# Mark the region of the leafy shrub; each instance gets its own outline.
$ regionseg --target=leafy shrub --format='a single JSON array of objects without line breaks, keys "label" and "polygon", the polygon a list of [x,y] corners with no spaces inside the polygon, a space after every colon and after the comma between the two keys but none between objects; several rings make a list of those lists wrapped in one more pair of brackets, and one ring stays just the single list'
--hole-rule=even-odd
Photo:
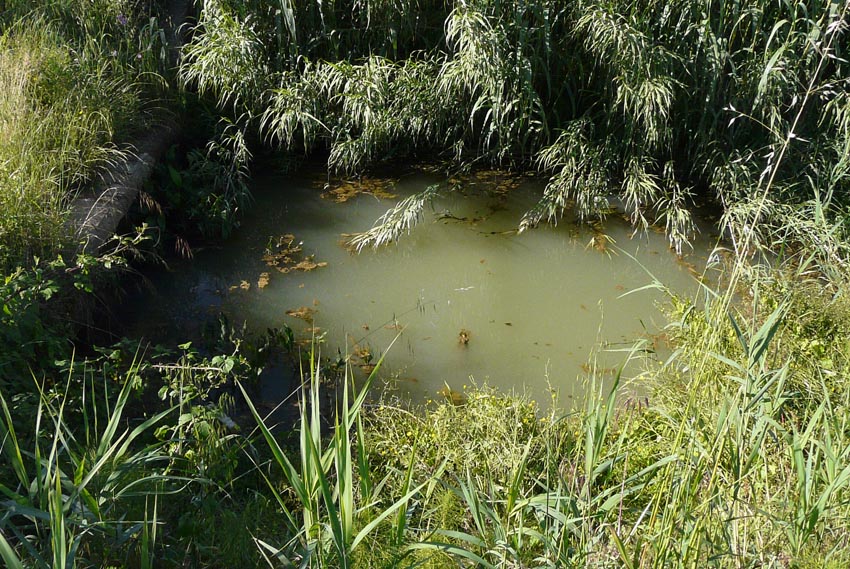
[{"label": "leafy shrub", "polygon": [[183,156],[178,156],[178,147],[172,147],[167,153],[165,163],[159,167],[155,178],[149,186],[143,209],[147,222],[174,235],[199,234],[205,238],[226,238],[240,225],[239,216],[252,200],[248,184],[248,167],[251,157],[242,131],[239,126],[222,120],[218,134],[209,142],[204,150],[192,148]]}]

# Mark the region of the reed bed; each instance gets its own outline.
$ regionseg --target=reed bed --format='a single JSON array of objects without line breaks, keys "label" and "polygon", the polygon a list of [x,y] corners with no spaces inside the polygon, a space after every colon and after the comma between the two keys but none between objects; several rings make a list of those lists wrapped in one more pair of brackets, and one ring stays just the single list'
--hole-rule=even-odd
[{"label": "reed bed", "polygon": [[[775,230],[788,242],[807,243],[807,232],[793,221],[815,201],[833,223],[846,207],[848,114],[846,54],[847,2],[658,2],[653,0],[496,2],[489,0],[454,2],[356,2],[349,6],[310,2],[239,7],[223,0],[206,0],[180,70],[183,80],[272,144],[290,152],[327,151],[329,169],[353,175],[387,160],[430,153],[465,166],[482,162],[536,169],[550,180],[539,204],[520,222],[523,229],[560,217],[566,204],[574,205],[583,217],[605,216],[611,196],[618,198],[641,229],[653,224],[664,226],[675,249],[680,252],[694,234],[693,212],[697,204],[711,202],[723,208],[722,229],[739,245],[745,231],[753,232],[741,256],[775,246]],[[747,224],[745,217],[768,185],[771,199],[760,201],[758,224]]]}]

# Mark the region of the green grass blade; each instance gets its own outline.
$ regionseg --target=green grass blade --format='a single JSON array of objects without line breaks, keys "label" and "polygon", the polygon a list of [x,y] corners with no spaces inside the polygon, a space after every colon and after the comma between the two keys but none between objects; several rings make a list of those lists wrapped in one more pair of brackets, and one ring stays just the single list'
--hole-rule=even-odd
[{"label": "green grass blade", "polygon": [[310,501],[304,483],[298,473],[281,448],[274,436],[265,424],[262,418],[257,411],[246,391],[240,382],[237,379],[236,383],[239,388],[252,415],[257,422],[259,428],[275,459],[276,463],[280,466],[287,481],[293,488],[298,498],[302,503],[306,503]]},{"label": "green grass blade", "polygon": [[636,567],[629,555],[622,541],[616,532],[613,526],[607,526],[609,536],[612,540],[619,554],[621,562],[622,562],[625,569],[636,569]]},{"label": "green grass blade", "polygon": [[0,421],[0,448],[6,451],[10,463],[20,484],[26,486],[29,484],[30,480],[27,474],[19,443],[17,438],[9,409],[6,400],[0,392],[0,405],[3,411],[3,421]]},{"label": "green grass blade", "polygon": [[24,565],[4,536],[2,531],[0,531],[0,557],[4,562],[8,569],[24,569]]},{"label": "green grass blade", "polygon": [[312,466],[312,472],[319,487],[327,513],[327,521],[331,528],[334,544],[339,556],[340,567],[348,567],[349,558],[348,537],[345,533],[344,526],[334,499],[334,495],[325,469],[321,463],[321,454],[312,438],[308,436],[306,440],[308,445],[308,461]]},{"label": "green grass blade", "polygon": [[417,486],[387,508],[378,516],[363,528],[360,531],[352,542],[351,547],[352,551],[368,534],[383,521],[398,510],[401,512],[400,508],[408,503],[409,500],[429,484],[430,480]]},{"label": "green grass blade", "polygon": [[128,373],[120,391],[114,407],[110,413],[110,417],[104,430],[100,437],[100,442],[97,449],[97,456],[104,456],[111,445],[120,425],[123,414],[123,410],[132,390],[132,382],[130,379],[136,365],[133,365]]},{"label": "green grass blade", "polygon": [[[103,445],[103,438],[98,448],[98,459],[80,482],[75,488],[69,499],[74,500],[87,488],[89,484],[101,471],[107,464],[114,463],[129,453],[131,444],[141,435],[174,411],[177,407],[172,407],[159,413],[148,419],[128,433],[124,433],[115,440],[114,431],[111,436],[110,445]],[[117,425],[121,419],[119,415],[113,415],[109,422]],[[123,410],[123,406],[117,406],[114,411]]]},{"label": "green grass blade", "polygon": [[783,303],[774,310],[757,332],[750,342],[751,352],[748,354],[751,368],[761,361],[762,357],[769,346],[771,341],[781,326],[782,321],[787,311],[787,305]]},{"label": "green grass blade", "polygon": [[66,523],[61,483],[61,478],[57,468],[53,474],[54,482],[51,489],[49,498],[50,504],[50,514],[51,540],[53,559],[53,568],[69,569],[69,562],[73,563],[73,559],[68,559],[66,527]]},{"label": "green grass blade", "polygon": [[361,414],[358,414],[356,420],[356,436],[357,446],[356,451],[359,479],[361,490],[361,494],[366,502],[371,502],[373,498],[373,487],[371,473],[365,439],[365,431]]}]

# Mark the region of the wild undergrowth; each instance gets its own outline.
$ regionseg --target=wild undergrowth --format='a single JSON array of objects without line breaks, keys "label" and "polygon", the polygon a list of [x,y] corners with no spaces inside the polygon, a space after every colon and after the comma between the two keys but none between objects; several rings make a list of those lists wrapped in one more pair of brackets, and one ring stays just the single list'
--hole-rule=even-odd
[{"label": "wild undergrowth", "polygon": [[158,230],[161,250],[166,251],[165,243],[173,240],[175,252],[184,257],[192,257],[191,243],[206,240],[226,239],[241,225],[241,217],[251,204],[249,166],[252,156],[243,131],[237,124],[211,116],[199,108],[198,116],[189,129],[196,136],[208,135],[210,139],[199,146],[192,144],[170,146],[142,190],[137,209],[131,210],[129,218],[146,224]]},{"label": "wild undergrowth", "polygon": [[[86,355],[78,354],[56,326],[45,326],[36,336],[53,342],[33,350],[48,350],[55,363],[23,370],[21,364],[45,359],[45,354],[21,354],[17,359],[0,358],[0,529],[0,557],[5,567],[214,566],[256,565],[261,559],[253,538],[270,535],[282,520],[270,496],[258,491],[264,479],[254,465],[259,459],[234,419],[236,376],[250,387],[265,350],[279,340],[248,342],[231,329],[219,339],[214,355],[203,355],[188,342],[174,350],[127,340],[106,347],[89,347]],[[9,312],[37,320],[32,305],[46,302],[40,293],[50,289],[59,297],[59,286],[45,274],[38,274],[39,288],[21,304],[5,304]]]},{"label": "wild undergrowth", "polygon": [[[221,343],[221,356],[202,358],[187,345],[175,354],[116,355],[67,368],[66,380],[45,383],[36,399],[4,394],[3,451],[8,459],[2,489],[9,513],[2,520],[4,561],[10,566],[74,559],[79,563],[147,559],[154,565],[226,566],[235,563],[314,567],[569,567],[573,566],[648,567],[842,567],[850,558],[847,536],[850,442],[847,438],[850,299],[846,288],[755,270],[747,276],[731,311],[712,290],[703,299],[673,299],[667,335],[675,349],[664,362],[647,355],[644,344],[627,356],[645,361],[638,378],[600,381],[589,366],[585,401],[572,409],[542,407],[521,394],[500,393],[484,385],[421,406],[367,398],[380,365],[366,383],[355,387],[346,373],[334,389],[332,367],[315,354],[304,360],[300,415],[291,435],[268,428],[260,411],[252,403],[237,424],[241,398],[250,403],[251,370],[238,343]],[[157,384],[165,405],[143,404],[151,413],[139,418],[128,404],[140,384]],[[249,381],[241,392],[233,390],[233,380]],[[323,390],[336,394],[329,410]]]},{"label": "wild undergrowth", "polygon": [[69,237],[64,222],[70,198],[81,189],[90,186],[107,165],[119,159],[124,153],[120,144],[146,123],[146,115],[154,106],[153,101],[162,97],[161,75],[165,56],[162,32],[155,17],[134,4],[117,0],[92,2],[7,2],[0,20],[0,90],[4,94],[0,103],[0,267],[6,272],[37,257],[53,257]]}]

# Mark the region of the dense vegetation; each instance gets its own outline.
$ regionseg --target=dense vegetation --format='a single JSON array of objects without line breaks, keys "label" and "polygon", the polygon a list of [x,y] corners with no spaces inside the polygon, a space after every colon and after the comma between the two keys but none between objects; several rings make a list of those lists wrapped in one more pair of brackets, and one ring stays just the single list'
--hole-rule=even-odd
[{"label": "dense vegetation", "polygon": [[160,73],[166,58],[161,28],[152,14],[121,2],[30,2],[13,0],[4,4],[0,16],[0,92],[0,214],[0,266],[6,272],[36,256],[52,257],[68,240],[63,224],[71,195],[94,181],[100,171],[127,151],[120,144],[151,122],[155,100],[162,98],[164,77]]},{"label": "dense vegetation", "polygon": [[[547,0],[281,2],[209,0],[196,3],[197,20],[175,68],[166,41],[167,5],[133,0],[0,0],[0,404],[0,559],[9,567],[203,566],[364,567],[704,567],[842,567],[850,564],[849,305],[847,224],[850,109],[846,30],[850,2]],[[639,342],[625,357],[642,360],[641,376],[605,382],[590,361],[584,406],[567,410],[479,386],[457,399],[414,407],[369,393],[370,383],[354,388],[346,367],[297,351],[285,330],[254,337],[220,320],[202,346],[142,347],[131,338],[105,348],[80,339],[78,321],[110,276],[144,246],[147,232],[131,233],[97,256],[77,255],[66,222],[70,200],[129,152],[124,144],[169,113],[188,116],[192,141],[172,149],[139,211],[188,255],[183,234],[209,239],[229,234],[246,204],[250,150],[327,156],[328,169],[351,175],[393,159],[442,158],[452,168],[489,164],[537,170],[550,180],[537,206],[522,219],[523,231],[575,207],[582,218],[604,216],[612,202],[624,209],[638,229],[661,225],[679,252],[692,233],[695,206],[716,206],[730,255],[711,258],[723,273],[724,290],[703,287],[699,298],[671,298],[665,336]],[[304,379],[300,421],[290,436],[268,429],[250,396],[254,380],[271,355],[284,350],[301,362]],[[412,226],[429,193],[398,206],[353,243],[358,247],[387,243]],[[651,342],[666,340],[675,348],[667,362],[655,360]],[[337,411],[321,406],[324,389],[334,389]],[[772,252],[770,265],[750,263],[759,250]]]},{"label": "dense vegetation", "polygon": [[770,247],[783,240],[812,244],[811,228],[792,223],[821,203],[829,216],[846,208],[850,106],[845,31],[848,6],[841,2],[570,1],[362,2],[347,3],[297,2],[274,3],[205,1],[195,36],[186,49],[181,76],[267,140],[290,150],[327,148],[329,169],[352,173],[389,158],[437,152],[466,163],[485,161],[503,165],[532,165],[551,178],[539,205],[522,220],[523,229],[557,217],[569,206],[584,216],[603,214],[613,193],[640,228],[660,222],[678,251],[693,232],[693,202],[715,201],[724,207],[723,225],[738,248],[746,227],[758,230],[745,238],[753,247]]}]

